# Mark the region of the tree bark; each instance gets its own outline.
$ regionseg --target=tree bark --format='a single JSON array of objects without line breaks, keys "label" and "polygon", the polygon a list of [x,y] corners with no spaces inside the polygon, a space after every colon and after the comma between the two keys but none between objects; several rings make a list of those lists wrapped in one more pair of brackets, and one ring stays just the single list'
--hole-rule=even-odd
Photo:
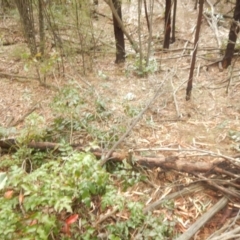
[{"label": "tree bark", "polygon": [[[119,25],[117,20],[113,13],[113,18],[114,32],[116,47],[116,58],[115,63],[125,62],[125,49],[124,34],[120,26]],[[114,0],[112,1],[115,9],[116,9],[117,13],[121,20],[122,20],[122,17],[121,4],[120,0]]]},{"label": "tree bark", "polygon": [[45,39],[44,22],[44,12],[43,14],[44,9],[43,9],[44,7],[43,0],[38,0],[39,10],[39,29],[40,45],[40,52],[42,57],[44,55],[45,45]]},{"label": "tree bark", "polygon": [[238,23],[240,20],[240,0],[236,0],[236,5],[235,7],[233,19],[234,19],[231,25],[229,34],[229,38],[227,46],[225,53],[225,56],[223,57],[222,64],[223,68],[227,68],[231,63],[234,52],[235,45],[237,37],[237,35],[239,32],[239,27]]},{"label": "tree bark", "polygon": [[177,3],[177,0],[174,0],[173,16],[172,33],[172,41],[170,42],[174,43],[175,41],[175,32],[176,18]]},{"label": "tree bark", "polygon": [[171,26],[171,3],[172,1],[170,0],[166,0],[165,11],[165,20],[164,37],[164,41],[163,48],[164,48],[168,49],[170,44],[170,40]]},{"label": "tree bark", "polygon": [[139,48],[137,44],[132,38],[128,32],[126,30],[121,19],[120,18],[115,8],[114,8],[112,0],[104,0],[105,3],[108,4],[111,9],[113,15],[116,19],[119,25],[119,26],[122,30],[126,37],[129,41],[132,47],[136,53],[139,53]]},{"label": "tree bark", "polygon": [[144,0],[144,5],[145,17],[147,22],[148,32],[150,32],[150,26],[148,14],[147,5],[146,0]]},{"label": "tree bark", "polygon": [[33,58],[37,53],[37,49],[36,42],[34,25],[33,10],[33,4],[32,0],[15,0],[20,16],[23,26],[26,39],[32,56]]}]

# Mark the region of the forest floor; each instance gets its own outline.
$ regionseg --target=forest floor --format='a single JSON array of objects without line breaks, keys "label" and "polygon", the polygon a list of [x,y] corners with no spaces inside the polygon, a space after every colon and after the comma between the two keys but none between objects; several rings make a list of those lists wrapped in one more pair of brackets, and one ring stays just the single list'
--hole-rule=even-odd
[{"label": "forest floor", "polygon": [[[160,154],[177,156],[193,162],[214,161],[211,157],[197,151],[199,149],[231,156],[235,155],[240,151],[239,144],[230,137],[229,132],[240,132],[239,118],[240,114],[240,79],[238,69],[240,64],[238,59],[234,65],[234,77],[229,84],[229,70],[220,71],[218,65],[206,66],[221,57],[214,32],[205,18],[203,18],[196,64],[194,75],[191,101],[186,101],[186,87],[189,74],[191,57],[189,49],[193,47],[195,28],[197,17],[197,11],[193,9],[194,2],[185,0],[179,3],[177,14],[176,37],[176,42],[171,45],[169,51],[161,52],[163,21],[163,6],[157,2],[153,18],[154,40],[153,64],[157,63],[158,70],[143,77],[139,77],[135,72],[136,64],[133,51],[127,42],[127,55],[126,62],[118,65],[114,64],[114,42],[112,26],[112,21],[101,16],[93,24],[101,30],[101,37],[100,47],[106,47],[105,52],[96,52],[96,57],[86,60],[86,75],[83,74],[80,56],[71,56],[64,59],[65,77],[59,77],[56,69],[46,76],[46,83],[55,88],[41,86],[37,80],[36,73],[33,66],[28,66],[21,56],[26,46],[20,27],[19,19],[16,13],[12,13],[6,16],[0,24],[1,33],[0,40],[0,74],[5,72],[6,76],[1,75],[0,88],[0,126],[5,128],[15,125],[18,132],[24,125],[24,117],[33,110],[45,118],[46,123],[50,123],[54,117],[50,105],[60,89],[69,84],[77,84],[86,97],[89,93],[89,102],[94,91],[94,99],[102,103],[107,110],[113,117],[103,120],[98,124],[104,131],[112,131],[114,135],[120,137],[131,124],[133,120],[153,97],[157,89],[161,86],[158,97],[149,107],[140,120],[122,143],[118,146],[116,150],[127,151],[131,149],[137,154],[156,156]],[[218,199],[206,192],[174,202],[178,207],[175,214],[181,216],[183,222],[178,224],[179,230],[184,232],[198,217],[199,211],[193,208],[194,204],[200,207],[201,203],[212,202],[205,208],[210,208]],[[149,174],[150,181],[157,187],[148,192],[150,202],[156,200],[160,194],[165,194],[168,190],[167,186],[178,185],[182,176],[172,172],[164,177],[159,177],[156,170],[148,170],[154,174]],[[137,8],[135,3],[124,4],[123,11],[127,29],[136,39]],[[204,239],[216,229],[223,213],[220,213],[197,234],[195,239]],[[218,25],[219,37],[223,44],[227,42],[229,27],[228,21]],[[96,140],[88,135],[72,138],[73,142],[87,143]],[[99,10],[111,18],[111,14],[108,8],[104,3],[100,3]],[[137,192],[146,192],[146,186],[139,185],[132,190],[132,196]],[[182,175],[184,181],[189,182],[194,181],[190,175]],[[101,143],[106,149],[113,144],[109,141]],[[219,3],[215,11],[223,11]],[[196,152],[188,152],[183,149],[196,149]],[[147,36],[143,36],[145,47]],[[226,4],[230,10],[232,5]],[[171,151],[171,149],[179,149],[179,151]]]}]

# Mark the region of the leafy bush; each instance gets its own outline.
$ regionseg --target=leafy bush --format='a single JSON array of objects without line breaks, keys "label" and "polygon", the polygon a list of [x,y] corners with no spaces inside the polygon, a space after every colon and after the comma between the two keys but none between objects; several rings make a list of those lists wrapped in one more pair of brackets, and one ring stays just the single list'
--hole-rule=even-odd
[{"label": "leafy bush", "polygon": [[158,64],[155,58],[150,58],[149,61],[148,66],[145,59],[142,60],[142,63],[140,62],[140,58],[138,54],[136,57],[136,59],[134,65],[134,69],[136,73],[140,76],[142,76],[146,74],[152,74],[158,71],[159,69]]},{"label": "leafy bush", "polygon": [[[60,230],[60,224],[56,216],[57,213],[65,212],[72,213],[73,211],[72,206],[74,201],[78,201],[90,208],[91,197],[95,195],[99,195],[103,194],[108,183],[109,175],[98,165],[94,156],[90,154],[80,153],[73,153],[66,161],[49,161],[34,171],[28,174],[22,168],[16,167],[12,167],[7,176],[8,179],[5,188],[5,196],[0,198],[1,209],[0,212],[0,234],[6,239],[48,239],[49,234],[58,234]],[[12,190],[12,196],[6,198],[6,194]]]}]

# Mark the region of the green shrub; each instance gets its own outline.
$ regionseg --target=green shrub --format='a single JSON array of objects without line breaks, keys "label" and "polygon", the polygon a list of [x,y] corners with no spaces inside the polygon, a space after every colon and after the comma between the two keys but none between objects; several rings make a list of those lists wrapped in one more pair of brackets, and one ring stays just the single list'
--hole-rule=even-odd
[{"label": "green shrub", "polygon": [[[74,201],[78,201],[90,208],[90,205],[92,196],[103,194],[108,183],[109,175],[101,168],[93,155],[84,153],[73,153],[66,161],[49,161],[31,173],[27,173],[21,168],[13,166],[7,175],[8,179],[4,191],[13,190],[13,195],[10,199],[3,196],[0,199],[1,208],[0,213],[0,235],[5,239],[48,239],[49,234],[59,234],[60,228],[60,222],[55,216],[62,212],[73,212],[72,206]],[[22,193],[23,198],[22,203],[18,200]],[[36,224],[31,225],[34,221]]]}]

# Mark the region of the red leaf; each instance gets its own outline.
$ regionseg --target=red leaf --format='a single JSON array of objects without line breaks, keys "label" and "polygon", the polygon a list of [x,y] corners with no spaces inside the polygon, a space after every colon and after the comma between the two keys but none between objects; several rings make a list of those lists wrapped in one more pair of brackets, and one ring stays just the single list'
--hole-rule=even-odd
[{"label": "red leaf", "polygon": [[78,214],[74,214],[72,215],[65,220],[65,224],[68,225],[69,225],[77,221],[78,218]]},{"label": "red leaf", "polygon": [[38,222],[38,220],[34,219],[28,224],[31,226],[36,225]]}]

